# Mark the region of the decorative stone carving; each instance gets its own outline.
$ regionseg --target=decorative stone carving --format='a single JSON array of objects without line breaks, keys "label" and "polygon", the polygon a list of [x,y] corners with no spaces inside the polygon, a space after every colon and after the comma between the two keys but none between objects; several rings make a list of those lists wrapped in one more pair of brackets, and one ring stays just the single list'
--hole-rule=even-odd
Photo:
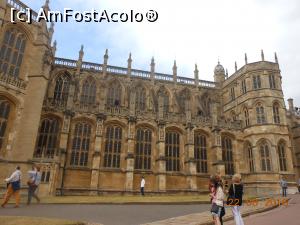
[{"label": "decorative stone carving", "polygon": [[131,121],[130,123],[129,121],[128,128],[128,139],[134,139],[134,126]]},{"label": "decorative stone carving", "polygon": [[52,51],[50,50],[46,50],[44,53],[43,57],[43,61],[42,68],[44,72],[46,66],[48,66],[52,64],[52,57],[53,59],[52,55]]},{"label": "decorative stone carving", "polygon": [[160,126],[159,129],[159,141],[163,142],[164,140],[165,142],[165,127],[164,126]]},{"label": "decorative stone carving", "polygon": [[102,136],[103,134],[103,126],[104,120],[101,118],[97,118],[96,133],[97,136]]}]

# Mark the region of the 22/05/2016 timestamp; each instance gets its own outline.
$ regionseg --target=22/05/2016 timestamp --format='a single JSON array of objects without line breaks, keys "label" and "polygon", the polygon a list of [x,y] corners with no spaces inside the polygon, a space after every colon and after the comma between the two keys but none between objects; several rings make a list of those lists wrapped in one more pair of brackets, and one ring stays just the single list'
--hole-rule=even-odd
[{"label": "22/05/2016 timestamp", "polygon": [[[252,199],[244,200],[243,203],[244,205],[249,206],[256,206],[260,203],[258,202],[262,202],[263,206],[267,207],[278,206],[288,206],[289,200],[288,198],[268,198],[260,201],[259,199]],[[240,202],[240,200],[239,199],[229,198],[227,201],[227,206],[238,206]]]}]

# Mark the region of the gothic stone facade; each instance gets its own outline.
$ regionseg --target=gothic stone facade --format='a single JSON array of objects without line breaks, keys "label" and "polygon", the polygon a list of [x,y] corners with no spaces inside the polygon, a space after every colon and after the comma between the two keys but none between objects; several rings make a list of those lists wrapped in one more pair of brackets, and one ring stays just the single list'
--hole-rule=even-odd
[{"label": "gothic stone facade", "polygon": [[[155,62],[152,58],[149,72],[131,68],[132,60],[130,55],[127,68],[108,65],[108,52],[106,51],[103,64],[88,63],[83,61],[84,53],[82,46],[77,61],[55,57],[56,43],[52,46],[53,24],[48,28],[45,20],[31,24],[20,23],[14,24],[10,23],[10,9],[12,5],[21,9],[27,7],[17,0],[1,0],[0,7],[0,148],[0,185],[4,190],[3,178],[9,175],[16,165],[20,165],[24,174],[34,163],[42,166],[42,183],[39,190],[42,195],[69,194],[137,193],[142,175],[147,179],[146,191],[153,193],[196,193],[207,190],[207,185],[210,174],[219,173],[227,180],[233,173],[241,173],[248,193],[261,195],[279,192],[278,180],[282,175],[288,180],[291,192],[296,190],[295,180],[299,177],[300,155],[300,117],[290,98],[288,110],[286,109],[281,86],[281,76],[277,56],[274,62],[265,61],[263,54],[261,62],[247,63],[229,77],[219,63],[214,70],[214,82],[200,80],[196,66],[193,79],[177,76],[177,67],[174,63],[172,76],[155,72]],[[48,0],[43,8],[49,11]]]}]

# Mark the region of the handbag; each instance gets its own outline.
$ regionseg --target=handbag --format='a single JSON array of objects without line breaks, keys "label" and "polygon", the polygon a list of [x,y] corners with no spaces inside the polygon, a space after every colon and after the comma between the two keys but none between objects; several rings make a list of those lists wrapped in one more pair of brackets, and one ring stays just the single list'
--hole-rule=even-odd
[{"label": "handbag", "polygon": [[37,171],[36,173],[33,180],[31,179],[28,180],[27,183],[28,186],[36,186],[35,183],[37,175]]},{"label": "handbag", "polygon": [[235,190],[235,186],[236,185],[232,184],[233,188],[233,195],[230,195],[228,196],[226,204],[230,206],[235,206],[236,205]]},{"label": "handbag", "polygon": [[214,203],[213,203],[211,208],[211,212],[217,214],[218,214],[219,210],[219,206]]}]

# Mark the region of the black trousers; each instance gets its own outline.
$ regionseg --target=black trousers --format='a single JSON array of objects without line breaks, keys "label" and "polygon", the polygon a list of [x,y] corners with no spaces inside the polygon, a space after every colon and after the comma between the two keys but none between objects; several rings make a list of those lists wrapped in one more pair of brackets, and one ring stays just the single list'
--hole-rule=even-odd
[{"label": "black trousers", "polygon": [[30,204],[31,202],[32,197],[33,197],[39,202],[40,200],[38,196],[37,196],[35,192],[38,186],[28,186],[28,197],[27,204]]},{"label": "black trousers", "polygon": [[286,187],[282,187],[282,196],[285,197],[287,196],[287,188]]},{"label": "black trousers", "polygon": [[144,197],[145,194],[144,193],[144,187],[141,187],[141,193]]}]

